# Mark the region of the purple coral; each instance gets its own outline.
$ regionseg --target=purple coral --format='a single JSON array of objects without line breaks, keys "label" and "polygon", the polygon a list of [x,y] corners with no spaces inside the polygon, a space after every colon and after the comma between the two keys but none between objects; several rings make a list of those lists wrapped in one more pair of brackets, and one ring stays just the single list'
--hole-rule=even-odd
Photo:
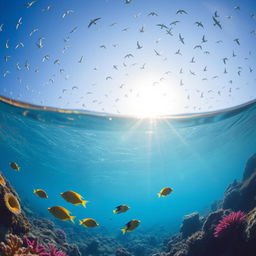
[{"label": "purple coral", "polygon": [[243,225],[245,221],[246,215],[246,214],[240,211],[236,212],[234,212],[222,218],[219,222],[215,229],[214,236],[215,237],[217,238],[222,237],[227,235],[231,235],[234,231],[240,230]]},{"label": "purple coral", "polygon": [[66,240],[67,236],[64,230],[60,229],[55,229],[55,232],[58,237],[63,240]]}]

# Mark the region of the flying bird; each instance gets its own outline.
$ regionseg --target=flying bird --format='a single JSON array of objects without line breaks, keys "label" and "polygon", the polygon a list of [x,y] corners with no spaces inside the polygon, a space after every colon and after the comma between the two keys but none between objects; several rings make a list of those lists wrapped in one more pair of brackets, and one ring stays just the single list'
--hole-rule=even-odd
[{"label": "flying bird", "polygon": [[12,57],[10,56],[4,56],[5,63],[6,62]]},{"label": "flying bird", "polygon": [[216,10],[214,13],[214,17],[216,18],[220,17],[217,12]]},{"label": "flying bird", "polygon": [[4,24],[0,24],[0,32],[4,31],[3,30]]},{"label": "flying bird", "polygon": [[220,23],[220,21],[218,21],[213,15],[212,18],[214,22],[214,24],[212,25],[217,26],[221,29],[222,29],[222,27]]},{"label": "flying bird", "polygon": [[62,18],[65,18],[66,16],[71,14],[74,13],[74,10],[67,10],[62,16]]},{"label": "flying bird", "polygon": [[83,62],[83,58],[84,58],[82,55],[81,57],[78,62],[78,63],[82,63]]},{"label": "flying bird", "polygon": [[222,59],[225,65],[226,65],[226,63],[228,60],[228,58],[226,57]]},{"label": "flying bird", "polygon": [[30,32],[29,36],[31,36],[40,29],[34,29]]},{"label": "flying bird", "polygon": [[144,47],[140,45],[138,41],[137,42],[137,49],[140,49]]},{"label": "flying bird", "polygon": [[77,31],[78,27],[77,26],[73,28],[69,33],[71,34]]},{"label": "flying bird", "polygon": [[140,30],[141,33],[145,32],[144,31],[144,26],[142,26]]},{"label": "flying bird", "polygon": [[178,25],[176,24],[180,22],[181,21],[176,21],[178,20],[171,22],[170,24],[171,26],[174,25]]},{"label": "flying bird", "polygon": [[166,33],[171,36],[173,36],[172,32],[172,28],[171,28],[167,30],[166,29]]},{"label": "flying bird", "polygon": [[126,54],[124,58],[126,58],[135,57],[131,54],[127,54],[127,56]]},{"label": "flying bird", "polygon": [[238,44],[239,46],[240,44],[240,42],[238,38],[237,38],[233,40]]},{"label": "flying bird", "polygon": [[9,48],[9,40],[6,40],[5,44],[5,48]]},{"label": "flying bird", "polygon": [[42,11],[48,11],[52,8],[54,7],[50,5],[48,6],[47,7],[42,9]]},{"label": "flying bird", "polygon": [[157,56],[161,56],[161,54],[154,49],[154,51]]},{"label": "flying bird", "polygon": [[159,15],[155,12],[151,12],[147,15],[150,16],[157,16]]},{"label": "flying bird", "polygon": [[196,47],[195,45],[193,49],[197,49],[198,48],[202,50],[202,46],[200,45],[196,45]]},{"label": "flying bird", "polygon": [[198,26],[199,27],[200,27],[204,28],[203,24],[201,23],[203,22],[195,22],[194,24]]},{"label": "flying bird", "polygon": [[29,2],[23,6],[27,7],[25,8],[30,8],[33,4],[37,2],[37,0],[35,0],[30,2]]},{"label": "flying bird", "polygon": [[208,40],[207,41],[204,34],[202,38],[202,43],[206,43]]},{"label": "flying bird", "polygon": [[16,31],[22,23],[22,17],[20,17],[16,24]]},{"label": "flying bird", "polygon": [[163,28],[168,29],[168,27],[166,25],[162,24],[158,24],[155,26],[159,26],[162,30]]},{"label": "flying bird", "polygon": [[94,18],[96,19],[91,20],[89,24],[88,23],[88,28],[90,28],[90,26],[94,24],[94,25],[98,24],[96,22],[102,18]]},{"label": "flying bird", "polygon": [[184,39],[181,35],[180,33],[179,36],[179,40],[183,45],[184,43]]},{"label": "flying bird", "polygon": [[176,14],[188,14],[185,10],[179,9],[181,10],[177,10]]},{"label": "flying bird", "polygon": [[24,47],[24,44],[21,42],[20,42],[15,46],[15,50],[16,49],[20,47]]},{"label": "flying bird", "polygon": [[180,51],[180,49],[179,49],[174,53],[177,55],[182,55]]}]

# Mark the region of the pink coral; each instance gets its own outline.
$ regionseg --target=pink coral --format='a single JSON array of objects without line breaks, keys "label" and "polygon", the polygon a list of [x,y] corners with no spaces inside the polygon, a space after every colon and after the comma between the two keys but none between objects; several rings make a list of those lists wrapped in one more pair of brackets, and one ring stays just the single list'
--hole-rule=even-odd
[{"label": "pink coral", "polygon": [[27,245],[27,247],[30,247],[31,248],[31,252],[34,254],[38,254],[40,256],[45,256],[47,255],[46,250],[46,248],[42,246],[39,245],[37,240],[30,240],[27,238],[25,238],[25,241]]},{"label": "pink coral", "polygon": [[49,245],[49,254],[48,252],[47,256],[66,256],[66,253],[65,253],[61,251],[57,251],[56,247],[52,245],[49,244],[48,247]]},{"label": "pink coral", "polygon": [[218,238],[221,237],[228,235],[230,235],[234,232],[240,229],[243,225],[245,221],[246,215],[246,214],[240,211],[236,212],[234,212],[222,218],[222,220],[220,220],[216,228],[215,227],[214,237]]}]

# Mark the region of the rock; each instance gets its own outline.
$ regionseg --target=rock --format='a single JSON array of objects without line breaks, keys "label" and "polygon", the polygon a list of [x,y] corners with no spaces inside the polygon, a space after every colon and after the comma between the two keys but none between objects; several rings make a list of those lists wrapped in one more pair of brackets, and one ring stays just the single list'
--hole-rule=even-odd
[{"label": "rock", "polygon": [[128,252],[125,248],[118,248],[115,253],[116,256],[132,256],[132,254]]},{"label": "rock", "polygon": [[246,164],[245,170],[243,176],[243,181],[250,177],[255,171],[256,173],[256,154],[255,154],[253,155],[249,158],[249,159]]},{"label": "rock", "polygon": [[249,244],[250,250],[252,251],[256,251],[256,208],[253,209],[253,210],[248,213],[246,220],[247,223],[245,231],[247,240]]},{"label": "rock", "polygon": [[242,211],[247,212],[253,209],[256,205],[255,199],[256,193],[256,172],[254,172],[247,179],[240,183],[232,185],[226,190],[224,199],[223,204],[223,209],[232,209],[233,211],[237,211],[241,210]]},{"label": "rock", "polygon": [[201,223],[199,218],[199,214],[196,212],[193,213],[189,214],[190,215],[185,215],[183,221],[180,231],[182,235],[182,238],[186,238],[190,236],[192,234],[201,229]]},{"label": "rock", "polygon": [[[10,233],[15,234],[21,236],[25,234],[30,230],[31,226],[30,222],[28,220],[25,215],[21,205],[19,197],[16,191],[4,177],[2,173],[1,176],[5,179],[6,183],[5,186],[1,185],[0,186],[0,211],[1,215],[0,222],[0,240],[3,241],[6,235],[6,234]],[[21,212],[17,214],[16,212],[16,214],[10,211],[6,205],[5,200],[5,195],[8,193],[12,194],[15,197],[19,203],[21,207]]]},{"label": "rock", "polygon": [[230,210],[226,210],[220,209],[222,210],[218,210],[209,214],[206,219],[203,225],[202,229],[207,236],[209,236],[213,237],[213,234],[215,229],[219,222],[222,218],[232,212]]}]

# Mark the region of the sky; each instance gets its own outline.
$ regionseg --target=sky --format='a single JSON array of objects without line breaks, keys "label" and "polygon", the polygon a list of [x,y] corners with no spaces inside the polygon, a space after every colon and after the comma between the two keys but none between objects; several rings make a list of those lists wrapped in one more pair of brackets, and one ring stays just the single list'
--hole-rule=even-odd
[{"label": "sky", "polygon": [[[213,111],[237,105],[255,99],[256,63],[256,2],[251,0],[132,0],[128,3],[123,0],[40,0],[34,1],[0,0],[0,8],[2,12],[0,19],[0,95],[17,100],[44,106],[102,112],[126,115],[149,116],[188,113]],[[92,19],[100,18],[95,23],[88,26]],[[215,25],[214,18],[221,26]]]}]

